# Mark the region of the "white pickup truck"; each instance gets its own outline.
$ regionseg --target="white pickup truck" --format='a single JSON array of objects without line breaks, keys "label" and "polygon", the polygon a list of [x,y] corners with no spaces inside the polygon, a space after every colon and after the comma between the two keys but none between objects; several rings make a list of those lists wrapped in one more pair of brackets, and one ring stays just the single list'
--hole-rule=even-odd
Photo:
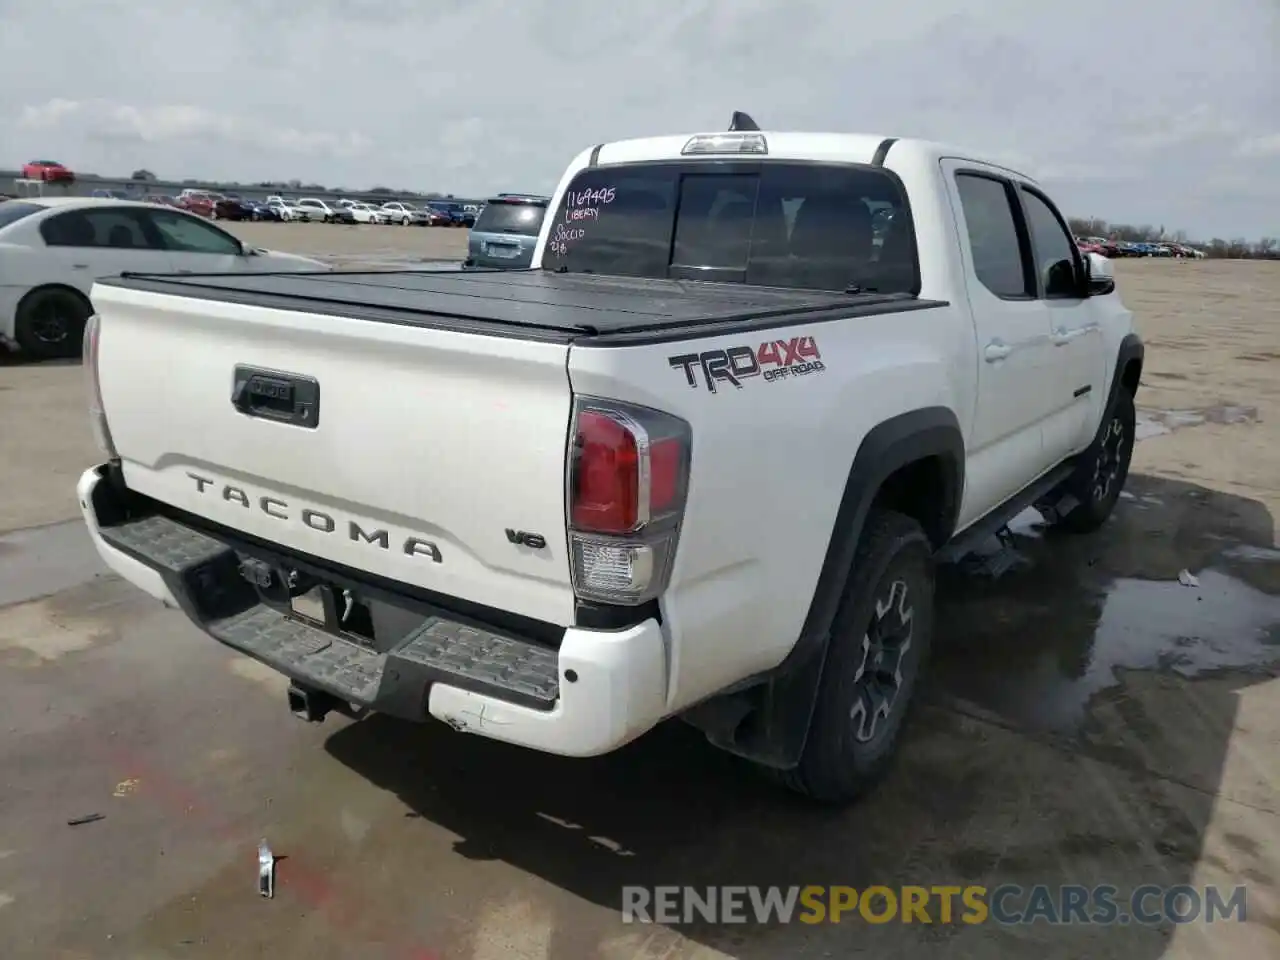
[{"label": "white pickup truck", "polygon": [[1061,214],[1033,179],[973,154],[928,142],[838,133],[765,133],[740,116],[732,131],[603,143],[576,156],[557,187],[529,270],[124,277],[98,283],[85,346],[94,425],[107,459],[80,479],[78,496],[96,547],[112,570],[188,616],[211,636],[289,676],[291,709],[308,720],[372,709],[564,756],[608,753],[674,716],[819,801],[847,801],[877,781],[893,751],[933,635],[933,564],[961,558],[1031,504],[1072,531],[1094,531],[1109,517],[1128,472],[1143,352],[1104,259],[1079,254]]}]

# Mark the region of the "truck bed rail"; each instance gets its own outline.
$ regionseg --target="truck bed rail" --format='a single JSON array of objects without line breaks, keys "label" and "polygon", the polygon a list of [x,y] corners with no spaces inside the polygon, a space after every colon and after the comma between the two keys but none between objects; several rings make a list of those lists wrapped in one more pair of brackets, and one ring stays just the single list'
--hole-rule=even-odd
[{"label": "truck bed rail", "polygon": [[723,283],[568,274],[533,269],[502,271],[397,270],[165,275],[129,273],[100,282],[104,285],[192,298],[482,334],[569,342],[585,338],[600,342],[632,343],[703,336],[722,329],[756,329],[944,306],[942,301],[921,300],[908,294],[850,294]]}]

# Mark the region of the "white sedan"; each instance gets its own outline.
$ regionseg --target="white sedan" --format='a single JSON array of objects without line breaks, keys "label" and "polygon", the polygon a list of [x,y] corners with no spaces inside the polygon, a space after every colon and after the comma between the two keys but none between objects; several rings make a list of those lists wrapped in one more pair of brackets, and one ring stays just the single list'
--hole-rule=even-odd
[{"label": "white sedan", "polygon": [[410,205],[396,201],[383,203],[379,209],[386,217],[388,222],[406,226],[422,218],[422,213]]},{"label": "white sedan", "polygon": [[365,202],[348,202],[347,209],[355,219],[357,223],[366,223],[379,224],[391,222],[389,214]]},{"label": "white sedan", "polygon": [[181,210],[148,203],[108,199],[59,197],[19,199],[0,202],[0,345],[15,346],[34,358],[76,357],[80,353],[83,328],[93,309],[88,297],[94,280],[128,271],[153,274],[263,272],[305,272],[331,269],[325,263],[295,255],[251,247],[204,219]]},{"label": "white sedan", "polygon": [[324,201],[317,198],[303,198],[289,205],[304,210],[312,221],[320,221],[326,223],[332,222],[337,216],[335,209],[331,207]]}]

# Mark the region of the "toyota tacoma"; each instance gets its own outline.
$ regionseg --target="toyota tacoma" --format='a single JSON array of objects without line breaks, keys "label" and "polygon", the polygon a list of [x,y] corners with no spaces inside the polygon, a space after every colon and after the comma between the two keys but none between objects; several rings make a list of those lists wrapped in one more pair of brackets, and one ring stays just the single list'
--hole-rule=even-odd
[{"label": "toyota tacoma", "polygon": [[556,188],[528,270],[435,272],[394,270],[277,275],[126,275],[96,283],[85,351],[92,419],[105,460],[78,481],[79,503],[97,549],[112,570],[184,614],[215,639],[289,676],[291,709],[306,719],[373,710],[563,756],[603,755],[675,716],[814,799],[839,803],[860,795],[884,773],[918,687],[934,630],[934,565],[965,557],[1030,505],[1069,531],[1092,532],[1108,520],[1128,474],[1143,350],[1105,258],[1080,253],[1061,212],[1034,179],[980,155],[924,141],[835,133],[768,133],[740,114],[729,130],[598,144],[575,157]]}]

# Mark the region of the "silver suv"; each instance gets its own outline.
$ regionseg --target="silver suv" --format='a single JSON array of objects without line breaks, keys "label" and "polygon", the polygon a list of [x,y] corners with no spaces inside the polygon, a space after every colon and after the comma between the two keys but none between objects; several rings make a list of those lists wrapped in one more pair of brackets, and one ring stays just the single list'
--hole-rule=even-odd
[{"label": "silver suv", "polygon": [[463,265],[465,269],[520,269],[529,267],[549,201],[549,197],[526,195],[502,194],[487,201],[470,232],[468,256]]}]

